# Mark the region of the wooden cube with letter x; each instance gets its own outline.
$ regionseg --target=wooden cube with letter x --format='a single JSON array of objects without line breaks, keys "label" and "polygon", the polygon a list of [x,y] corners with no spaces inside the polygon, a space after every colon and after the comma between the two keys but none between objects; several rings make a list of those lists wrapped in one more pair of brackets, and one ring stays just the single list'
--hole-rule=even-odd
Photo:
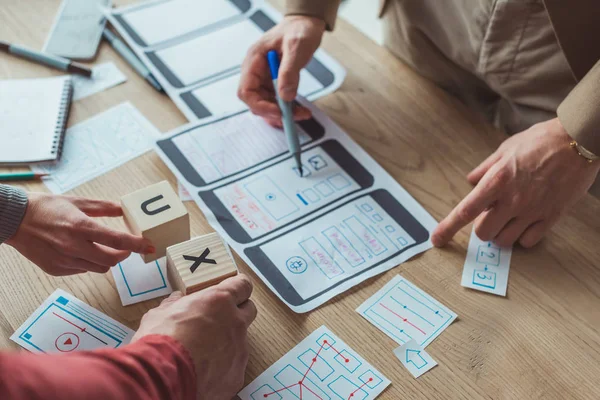
[{"label": "wooden cube with letter x", "polygon": [[190,224],[189,215],[184,205],[166,180],[121,197],[121,202],[125,220],[132,233],[140,235],[151,241],[156,250],[154,254],[142,255],[143,260],[147,263],[165,256],[167,247],[190,240]]},{"label": "wooden cube with letter x", "polygon": [[167,248],[167,274],[172,285],[184,294],[189,294],[217,284],[227,278],[238,274],[238,270],[230,251],[229,247],[217,233],[211,233]]}]

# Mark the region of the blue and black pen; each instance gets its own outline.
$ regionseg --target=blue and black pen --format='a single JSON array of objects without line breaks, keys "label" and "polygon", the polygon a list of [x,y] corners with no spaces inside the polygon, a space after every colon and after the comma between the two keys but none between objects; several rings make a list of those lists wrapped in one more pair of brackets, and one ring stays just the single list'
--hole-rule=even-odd
[{"label": "blue and black pen", "polygon": [[269,51],[267,56],[273,83],[278,104],[282,114],[282,121],[288,144],[289,150],[294,157],[300,176],[303,176],[303,171],[301,159],[301,147],[293,116],[292,103],[283,101],[280,97],[278,91],[278,76],[280,63],[277,51],[273,50]]}]

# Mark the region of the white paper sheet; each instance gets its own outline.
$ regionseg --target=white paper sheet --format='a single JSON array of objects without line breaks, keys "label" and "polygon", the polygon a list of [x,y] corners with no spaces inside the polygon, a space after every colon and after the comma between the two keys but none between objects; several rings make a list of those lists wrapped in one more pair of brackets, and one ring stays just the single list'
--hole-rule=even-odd
[{"label": "white paper sheet", "polygon": [[156,54],[170,69],[184,85],[189,85],[214,76],[225,71],[229,71],[240,66],[251,45],[259,39],[263,33],[252,21],[246,20],[219,30],[211,34],[200,36],[191,40],[179,43],[171,47],[159,50]]},{"label": "white paper sheet", "polygon": [[435,220],[371,158],[314,105],[303,101],[312,111],[315,119],[302,135],[305,177],[300,178],[288,153],[283,134],[249,112],[207,124],[190,124],[171,133],[156,148],[157,152],[191,194],[213,227],[255,271],[278,296],[296,312],[307,312],[366,279],[389,269],[430,248],[429,234],[436,225]]},{"label": "white paper sheet", "polygon": [[415,379],[419,377],[439,364],[414,340],[410,340],[394,350],[394,354],[409,371]]},{"label": "white paper sheet", "polygon": [[[159,1],[119,8],[107,17],[138,56],[145,63],[173,101],[190,121],[199,120],[210,121],[248,108],[237,97],[237,86],[241,65],[248,48],[260,38],[266,29],[283,18],[279,12],[269,5],[261,1],[252,2],[251,8],[243,14],[219,20],[221,16],[229,14],[218,11],[228,0],[212,0],[210,5],[216,9],[206,14],[216,23],[203,30],[207,19],[183,17],[179,14],[188,13],[182,6],[188,0],[175,0],[167,3]],[[346,72],[342,66],[320,49],[314,55],[314,61],[302,72],[300,94],[313,100],[337,90],[344,80]],[[160,16],[168,26],[164,29],[157,29],[152,22],[159,18],[153,15],[163,8],[169,9],[166,15],[173,16],[168,22],[168,16]],[[140,43],[140,35],[153,42],[161,42],[153,48]],[[182,31],[191,32],[179,35],[179,28],[171,25],[182,24]],[[126,22],[129,17],[135,19],[135,23]]]},{"label": "white paper sheet", "polygon": [[173,291],[168,279],[167,280],[166,257],[160,259],[149,263],[145,263],[139,254],[132,253],[126,260],[111,268],[112,273],[116,284],[119,295],[124,306],[167,295]]},{"label": "white paper sheet", "polygon": [[190,32],[241,14],[240,10],[229,1],[201,0],[177,0],[165,1],[161,1],[145,4],[128,13],[124,14],[124,18],[131,27],[148,46],[169,40]]},{"label": "white paper sheet", "polygon": [[463,270],[461,285],[473,289],[502,296],[506,296],[512,251],[512,248],[502,248],[490,242],[485,242],[478,238],[473,229],[469,242],[467,255]]},{"label": "white paper sheet", "polygon": [[[215,116],[220,116],[233,114],[247,109],[246,104],[237,97],[237,89],[239,85],[241,75],[238,73],[224,79],[206,85],[198,88],[192,91],[192,95],[199,101],[206,106],[209,111]],[[302,70],[300,76],[298,94],[311,100],[311,96],[323,89],[325,87],[306,70]]]},{"label": "white paper sheet", "polygon": [[266,398],[271,400],[296,399],[304,400],[329,399],[336,399],[371,400],[379,396],[391,382],[325,326],[321,326],[307,337],[242,390],[238,395],[241,400],[262,400]]},{"label": "white paper sheet", "polygon": [[186,188],[182,184],[178,182],[178,194],[180,198],[180,200],[184,202],[193,201],[193,198],[189,193]]},{"label": "white paper sheet", "polygon": [[397,276],[355,310],[391,338],[401,345],[413,339],[424,348],[437,337],[457,318],[456,314],[429,295],[401,276]]},{"label": "white paper sheet", "polygon": [[160,132],[130,103],[126,102],[112,108],[102,113],[72,127],[67,130],[61,160],[55,164],[32,165],[31,169],[35,172],[52,174],[49,178],[44,180],[47,187],[55,194],[62,194],[139,156],[151,149]]},{"label": "white paper sheet", "polygon": [[128,344],[136,332],[116,321],[64,291],[58,288],[15,332],[10,339],[31,352],[40,353],[68,353],[75,351],[92,350],[102,348],[116,348]]},{"label": "white paper sheet", "polygon": [[73,75],[72,78],[74,90],[73,95],[73,101],[79,100],[120,84],[126,82],[126,77],[117,67],[113,62],[107,62],[93,67],[92,72],[92,77],[89,78],[77,75]]}]

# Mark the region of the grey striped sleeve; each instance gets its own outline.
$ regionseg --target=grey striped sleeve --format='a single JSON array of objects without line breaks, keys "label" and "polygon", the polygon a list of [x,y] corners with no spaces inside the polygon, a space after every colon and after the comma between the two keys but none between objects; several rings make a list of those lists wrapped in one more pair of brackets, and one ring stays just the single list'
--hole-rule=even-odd
[{"label": "grey striped sleeve", "polygon": [[15,234],[19,227],[26,210],[28,201],[26,193],[22,189],[0,184],[0,245]]}]

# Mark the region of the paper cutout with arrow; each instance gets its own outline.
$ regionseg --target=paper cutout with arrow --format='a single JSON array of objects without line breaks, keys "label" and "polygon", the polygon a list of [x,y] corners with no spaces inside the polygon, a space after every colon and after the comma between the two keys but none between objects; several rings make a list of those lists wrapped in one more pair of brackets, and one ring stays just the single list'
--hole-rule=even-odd
[{"label": "paper cutout with arrow", "polygon": [[436,361],[432,359],[430,355],[413,339],[412,339],[393,351],[396,356],[415,378],[417,378],[437,365]]}]

